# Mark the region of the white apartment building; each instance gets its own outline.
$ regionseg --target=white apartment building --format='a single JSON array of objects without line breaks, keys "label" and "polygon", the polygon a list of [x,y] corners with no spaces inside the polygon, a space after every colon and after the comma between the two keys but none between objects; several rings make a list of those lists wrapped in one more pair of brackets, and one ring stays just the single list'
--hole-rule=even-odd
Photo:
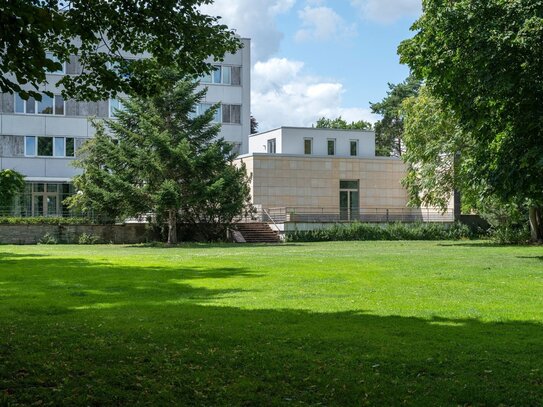
[{"label": "white apartment building", "polygon": [[[63,75],[77,75],[82,69],[75,56],[67,63],[63,64],[62,70],[47,75],[47,82],[42,91],[51,91],[56,95],[52,98],[44,94],[40,102],[33,99],[23,100],[17,94],[3,93],[0,97],[0,170],[9,168],[22,173],[26,178],[26,188],[23,198],[13,209],[13,215],[30,216],[61,216],[68,211],[61,201],[74,192],[70,181],[80,171],[71,166],[79,148],[86,140],[94,135],[94,130],[89,121],[89,117],[109,118],[114,116],[115,109],[119,107],[119,100],[108,100],[96,102],[84,102],[73,100],[63,100],[57,84]],[[217,102],[221,102],[221,107],[216,116],[216,121],[222,124],[220,136],[235,145],[235,149],[241,153],[248,153],[248,135],[250,131],[250,39],[242,39],[243,47],[237,53],[226,55],[221,63],[214,63],[215,70],[201,79],[200,88],[206,86],[208,90],[205,100],[195,109],[198,114]]]}]

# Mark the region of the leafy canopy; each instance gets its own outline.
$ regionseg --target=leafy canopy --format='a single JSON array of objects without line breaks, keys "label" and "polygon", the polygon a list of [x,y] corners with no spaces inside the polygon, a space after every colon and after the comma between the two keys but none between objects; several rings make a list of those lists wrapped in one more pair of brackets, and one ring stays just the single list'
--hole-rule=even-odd
[{"label": "leafy canopy", "polygon": [[470,156],[470,177],[477,182],[485,182],[488,186],[486,193],[495,194],[507,201],[529,202],[536,206],[543,207],[543,190],[541,183],[543,176],[543,73],[542,65],[543,23],[543,2],[530,0],[488,0],[484,1],[458,0],[453,2],[446,0],[424,0],[424,13],[412,28],[417,31],[413,38],[402,43],[399,49],[402,61],[410,66],[415,76],[424,79],[434,95],[443,100],[454,113],[465,133],[472,134],[474,143]]},{"label": "leafy canopy", "polygon": [[340,116],[334,119],[331,119],[323,117],[318,120],[315,127],[318,128],[342,129],[357,130],[372,130],[372,124],[363,120],[353,121],[349,123]]},{"label": "leafy canopy", "polygon": [[373,113],[381,115],[382,119],[375,123],[376,141],[376,154],[380,156],[391,156],[400,157],[404,153],[405,147],[403,139],[404,127],[404,118],[402,112],[402,102],[409,97],[416,96],[421,85],[421,81],[410,75],[405,81],[399,84],[388,84],[389,90],[386,97],[380,102],[370,104]]},{"label": "leafy canopy", "polygon": [[[108,0],[12,0],[3,3],[0,15],[0,91],[5,92],[19,92],[24,98],[31,96],[41,100],[38,89],[46,83],[46,72],[61,70],[61,62],[68,62],[74,54],[79,60],[81,71],[76,75],[64,76],[59,82],[64,96],[85,100],[97,100],[115,96],[119,92],[130,94],[151,94],[155,91],[153,86],[160,77],[158,67],[168,67],[195,77],[211,68],[205,61],[209,57],[220,61],[226,53],[236,51],[241,43],[227,27],[219,23],[218,18],[200,13],[199,5],[211,3],[211,0]],[[151,57],[144,59],[126,59],[131,55],[141,55]]]},{"label": "leafy canopy", "polygon": [[533,240],[543,241],[543,188],[541,184],[543,177],[543,71],[542,67],[543,21],[543,1],[523,0],[488,0],[484,1],[462,0],[423,0],[424,13],[412,28],[417,31],[413,38],[402,43],[399,49],[402,61],[410,66],[415,76],[424,80],[432,93],[447,104],[456,117],[465,134],[471,135],[472,146],[468,154],[462,152],[464,162],[468,164],[469,179],[485,186],[479,193],[506,203],[529,208],[529,218]]},{"label": "leafy canopy", "polygon": [[177,224],[202,225],[200,229],[205,238],[220,238],[227,226],[245,210],[250,210],[248,179],[244,165],[237,167],[233,165],[232,145],[217,137],[221,126],[212,122],[218,105],[199,116],[194,115],[195,106],[203,100],[206,90],[196,92],[197,82],[185,80],[174,81],[175,75],[163,75],[163,83],[172,83],[162,92],[149,98],[133,98],[125,101],[126,110],[116,112],[117,119],[94,122],[97,134],[84,145],[76,165],[83,169],[83,174],[75,177],[74,184],[80,192],[72,198],[72,205],[102,215],[106,218],[123,218],[154,214],[159,225],[168,222],[168,241],[174,244],[177,240]]}]

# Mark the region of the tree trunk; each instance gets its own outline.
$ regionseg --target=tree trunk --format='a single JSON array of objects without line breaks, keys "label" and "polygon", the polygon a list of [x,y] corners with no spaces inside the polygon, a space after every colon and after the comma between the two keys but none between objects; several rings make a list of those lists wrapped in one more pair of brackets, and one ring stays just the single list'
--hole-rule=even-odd
[{"label": "tree trunk", "polygon": [[168,223],[168,244],[176,244],[177,242],[177,221],[176,210],[169,210]]},{"label": "tree trunk", "polygon": [[529,216],[531,233],[531,237],[532,241],[537,242],[543,242],[543,212],[542,208],[534,207],[529,207]]}]

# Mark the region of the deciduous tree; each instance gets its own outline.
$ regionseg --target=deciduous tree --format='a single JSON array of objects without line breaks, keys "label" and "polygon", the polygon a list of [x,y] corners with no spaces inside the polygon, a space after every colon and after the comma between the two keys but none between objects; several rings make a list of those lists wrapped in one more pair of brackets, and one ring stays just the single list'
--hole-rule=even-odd
[{"label": "deciduous tree", "polygon": [[372,124],[363,120],[355,121],[349,123],[340,116],[334,119],[331,119],[323,117],[318,120],[315,126],[317,128],[343,129],[360,130],[372,130]]},{"label": "deciduous tree", "polygon": [[[25,98],[29,95],[41,100],[40,90],[46,82],[46,72],[61,69],[61,62],[69,62],[71,55],[76,55],[82,67],[81,74],[65,76],[59,81],[64,96],[88,100],[106,99],[122,92],[129,94],[146,94],[154,92],[153,85],[159,77],[157,67],[169,67],[189,75],[196,76],[211,68],[205,61],[209,57],[219,60],[228,52],[235,52],[240,45],[239,39],[224,25],[220,24],[218,19],[201,13],[198,6],[211,3],[211,0],[108,0],[11,0],[0,4],[0,91],[5,92],[18,92]],[[127,59],[127,55],[142,55],[153,58]]]},{"label": "deciduous tree", "polygon": [[402,62],[407,63],[417,78],[425,80],[432,93],[444,101],[454,113],[466,134],[471,134],[474,143],[470,158],[470,172],[473,180],[487,184],[486,194],[500,197],[503,201],[516,202],[529,208],[533,240],[543,240],[543,119],[543,71],[542,67],[543,21],[543,2],[530,0],[503,1],[499,0],[474,1],[470,0],[423,0],[423,16],[414,24],[413,29],[417,32],[413,38],[402,43],[399,50]]}]

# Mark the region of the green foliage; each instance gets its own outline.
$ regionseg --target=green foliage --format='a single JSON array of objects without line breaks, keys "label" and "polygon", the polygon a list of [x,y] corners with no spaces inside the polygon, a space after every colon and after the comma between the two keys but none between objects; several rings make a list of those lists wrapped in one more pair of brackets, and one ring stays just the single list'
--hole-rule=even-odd
[{"label": "green foliage", "polygon": [[455,189],[460,189],[468,196],[469,187],[463,180],[473,181],[465,172],[465,167],[462,163],[462,157],[468,153],[469,137],[463,133],[453,113],[444,105],[440,99],[432,95],[427,87],[423,86],[419,91],[418,95],[405,99],[401,105],[404,124],[404,131],[403,138],[406,149],[403,158],[408,167],[407,175],[402,182],[408,192],[411,206],[432,206],[440,208],[445,211],[449,205],[452,194]]},{"label": "green foliage", "polygon": [[58,244],[58,239],[52,234],[48,232],[49,233],[45,233],[38,241],[38,244],[45,245],[54,245]]},{"label": "green foliage", "polygon": [[388,84],[389,90],[386,97],[380,102],[370,104],[373,113],[382,115],[382,119],[375,124],[376,140],[376,154],[379,156],[402,156],[405,148],[403,138],[404,129],[402,103],[405,99],[416,96],[421,85],[421,81],[410,75],[405,81],[399,84]]},{"label": "green foliage", "polygon": [[465,134],[470,134],[472,143],[470,154],[462,159],[469,167],[470,179],[484,186],[483,194],[495,196],[505,202],[512,202],[531,207],[532,235],[534,239],[543,239],[543,189],[540,184],[543,177],[543,73],[541,67],[541,44],[543,40],[543,2],[526,0],[506,1],[499,0],[477,1],[466,0],[450,1],[424,0],[424,15],[412,26],[416,33],[412,39],[403,42],[399,49],[402,61],[410,66],[415,76],[424,80],[433,94],[445,102],[454,113]]},{"label": "green foliage", "polygon": [[447,225],[432,223],[416,223],[412,224],[396,223],[383,225],[359,223],[352,223],[345,225],[337,224],[330,228],[307,231],[301,231],[287,232],[285,241],[292,242],[346,241],[387,240],[450,240],[467,239],[476,237],[474,233],[465,225],[458,223],[451,225]]},{"label": "green foliage", "polygon": [[15,197],[19,194],[23,192],[25,183],[23,175],[11,169],[0,170],[0,216],[9,215],[11,206]]},{"label": "green foliage", "polygon": [[489,236],[496,242],[500,244],[524,244],[530,240],[530,232],[527,221],[528,211],[526,207],[517,204],[513,202],[509,203],[503,202],[495,198],[483,198],[477,204],[477,209],[480,214],[491,226],[489,232]]},{"label": "green foliage", "polygon": [[250,132],[251,134],[255,134],[259,132],[258,131],[259,124],[254,116],[251,115],[250,118]]},{"label": "green foliage", "polygon": [[358,121],[349,123],[340,116],[334,119],[330,119],[323,117],[318,120],[315,126],[317,128],[342,129],[347,130],[372,130],[372,124],[363,120]]},{"label": "green foliage", "polygon": [[88,224],[93,223],[87,218],[79,218],[57,217],[0,217],[0,224],[21,225],[75,225]]},{"label": "green foliage", "polygon": [[[106,218],[121,218],[143,216],[153,212],[159,225],[168,224],[168,242],[173,243],[177,242],[176,227],[178,223],[193,225],[205,223],[214,227],[206,228],[210,240],[220,236],[234,219],[251,208],[249,182],[244,164],[237,167],[233,165],[234,155],[230,144],[217,137],[220,127],[212,122],[217,106],[196,117],[193,109],[204,97],[206,90],[196,91],[197,81],[177,80],[172,86],[149,98],[134,98],[125,101],[126,110],[117,112],[117,119],[94,123],[97,130],[95,136],[85,144],[75,165],[83,169],[83,174],[74,178],[74,185],[81,192],[70,198],[70,205]],[[173,83],[176,76],[164,71],[164,82]]]},{"label": "green foliage", "polygon": [[78,244],[83,245],[91,245],[100,243],[101,240],[100,237],[92,234],[83,233],[79,236],[78,240]]},{"label": "green foliage", "polygon": [[[61,69],[61,63],[47,57],[46,52],[52,52],[58,61],[69,62],[71,55],[76,55],[84,69],[80,74],[63,76],[59,83],[64,97],[93,100],[105,99],[119,92],[130,94],[152,94],[160,80],[156,67],[169,67],[195,77],[211,68],[208,59],[221,60],[226,52],[234,52],[240,47],[240,41],[228,27],[219,23],[219,18],[206,15],[200,11],[200,6],[211,2],[207,0],[152,0],[136,1],[112,0],[107,2],[95,0],[27,1],[15,0],[3,5],[0,20],[2,31],[0,38],[0,88],[2,92],[19,92],[23,97],[32,96],[40,100],[40,90],[46,82],[46,72]],[[137,60],[125,59],[126,53],[137,55],[148,54],[153,58]],[[28,83],[33,89],[21,86]]]}]

